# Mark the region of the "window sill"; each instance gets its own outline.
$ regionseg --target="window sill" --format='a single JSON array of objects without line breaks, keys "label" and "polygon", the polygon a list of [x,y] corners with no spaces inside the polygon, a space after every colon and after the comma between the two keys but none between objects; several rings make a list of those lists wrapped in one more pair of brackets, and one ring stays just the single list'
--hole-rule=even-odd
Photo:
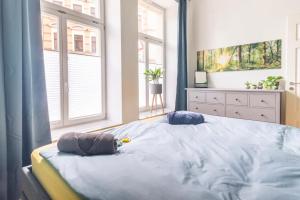
[{"label": "window sill", "polygon": [[56,129],[52,129],[51,131],[52,141],[56,141],[57,140],[64,134],[70,132],[91,132],[96,131],[100,129],[103,129],[108,128],[114,126],[120,125],[121,124],[110,120],[102,120],[100,121],[99,121],[87,123],[77,125],[66,127]]},{"label": "window sill", "polygon": [[174,110],[175,109],[168,108],[164,108],[164,112],[163,113],[161,108],[157,108],[159,109],[154,109],[152,113],[150,110],[142,111],[140,111],[139,115],[139,119],[141,120],[154,117],[163,115],[167,115],[170,112]]}]

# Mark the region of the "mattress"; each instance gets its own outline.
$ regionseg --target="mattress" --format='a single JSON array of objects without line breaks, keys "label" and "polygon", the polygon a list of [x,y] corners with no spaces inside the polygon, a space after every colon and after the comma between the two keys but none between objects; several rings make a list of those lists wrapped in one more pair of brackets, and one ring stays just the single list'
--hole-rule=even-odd
[{"label": "mattress", "polygon": [[73,190],[69,185],[59,174],[55,168],[45,159],[40,155],[40,151],[49,149],[56,146],[56,142],[52,144],[48,145],[37,149],[33,151],[31,155],[32,165],[32,169],[35,176],[43,187],[47,192],[51,199],[56,200],[78,200],[83,198]]},{"label": "mattress", "polygon": [[[101,156],[82,157],[75,155],[59,153],[55,145],[39,151],[41,156],[52,166],[51,170],[58,173],[49,174],[60,181],[61,187],[68,188],[63,191],[72,196],[65,196],[55,199],[74,199],[79,198],[101,200],[163,200],[167,199],[178,200],[196,200],[200,199],[211,200],[300,200],[300,129],[277,124],[258,122],[205,115],[205,123],[198,125],[184,125],[174,126],[170,125],[164,120],[153,122],[134,122],[112,132],[118,138],[130,137],[131,142],[120,147],[118,154]],[[54,195],[57,191],[46,189],[49,193]],[[44,182],[49,181],[44,176]]]}]

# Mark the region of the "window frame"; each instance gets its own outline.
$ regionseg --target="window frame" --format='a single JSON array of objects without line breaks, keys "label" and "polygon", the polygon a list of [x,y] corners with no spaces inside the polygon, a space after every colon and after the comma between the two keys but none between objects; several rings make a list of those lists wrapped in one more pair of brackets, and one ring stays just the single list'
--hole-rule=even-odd
[{"label": "window frame", "polygon": [[61,6],[64,6],[64,1],[53,0],[55,1],[53,3],[57,5],[61,3]]},{"label": "window frame", "polygon": [[[72,34],[73,48],[73,52],[76,53],[80,54],[84,54],[85,48],[84,34],[79,31],[73,31]],[[82,51],[77,51],[76,48],[76,42],[75,37],[77,36],[81,36],[82,38]]]},{"label": "window frame", "polygon": [[[97,8],[93,7],[90,7],[90,15],[92,16],[96,16],[96,10],[95,9]],[[92,12],[93,10],[93,14]]]},{"label": "window frame", "polygon": [[[60,66],[60,109],[61,117],[60,121],[55,121],[50,123],[52,129],[62,128],[64,127],[102,120],[106,118],[106,63],[105,38],[104,15],[104,0],[100,0],[99,6],[100,6],[99,10],[100,14],[99,18],[75,11],[49,2],[45,0],[41,0],[41,9],[42,13],[49,14],[58,17],[58,28],[57,32],[58,40],[58,49],[60,52],[59,60]],[[101,61],[101,81],[101,103],[102,113],[99,115],[86,116],[73,119],[69,119],[69,106],[68,83],[68,59],[67,22],[71,21],[79,23],[99,29],[99,43],[97,47],[99,48],[99,54]],[[84,46],[84,36],[83,38],[83,48]],[[71,38],[74,40],[74,37]]]},{"label": "window frame", "polygon": [[[90,50],[91,54],[97,54],[97,37],[95,35],[91,35],[90,38],[91,42],[90,40],[91,44],[91,46]],[[96,41],[93,40],[94,38],[95,40]],[[92,50],[96,49],[95,50],[95,51]]]},{"label": "window frame", "polygon": [[[151,43],[157,45],[162,46],[163,50],[163,57],[162,55],[163,61],[163,69],[164,73],[163,80],[163,107],[165,108],[167,107],[166,102],[166,73],[167,75],[166,68],[166,18],[166,9],[157,4],[153,2],[148,2],[144,0],[138,0],[144,4],[147,4],[155,7],[163,12],[163,37],[162,39],[140,32],[138,32],[138,40],[144,41],[145,45],[145,69],[149,69],[149,43]],[[149,82],[146,78],[146,106],[142,107],[138,107],[140,112],[145,112],[150,110],[151,109],[151,105],[149,101],[150,92],[149,91]]]}]

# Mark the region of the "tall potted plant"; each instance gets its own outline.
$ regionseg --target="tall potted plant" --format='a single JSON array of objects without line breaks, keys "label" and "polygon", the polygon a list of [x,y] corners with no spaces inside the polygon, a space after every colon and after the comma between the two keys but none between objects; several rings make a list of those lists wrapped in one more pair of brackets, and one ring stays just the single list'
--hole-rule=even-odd
[{"label": "tall potted plant", "polygon": [[144,73],[144,74],[148,80],[148,81],[152,81],[152,84],[150,84],[150,90],[151,94],[162,94],[162,84],[159,83],[159,78],[160,80],[163,76],[163,70],[161,68],[157,68],[155,69],[146,69]]}]

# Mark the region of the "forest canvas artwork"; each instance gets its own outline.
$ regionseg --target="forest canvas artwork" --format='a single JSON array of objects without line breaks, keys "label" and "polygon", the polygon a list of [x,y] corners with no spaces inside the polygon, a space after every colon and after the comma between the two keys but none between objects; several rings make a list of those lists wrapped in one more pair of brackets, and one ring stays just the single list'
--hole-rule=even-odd
[{"label": "forest canvas artwork", "polygon": [[211,50],[197,51],[197,67],[198,71],[216,72],[231,71],[254,70],[268,69],[272,69],[281,68],[281,50],[282,44],[281,40],[271,40],[273,41],[268,41],[257,43],[248,44],[229,47]]}]

